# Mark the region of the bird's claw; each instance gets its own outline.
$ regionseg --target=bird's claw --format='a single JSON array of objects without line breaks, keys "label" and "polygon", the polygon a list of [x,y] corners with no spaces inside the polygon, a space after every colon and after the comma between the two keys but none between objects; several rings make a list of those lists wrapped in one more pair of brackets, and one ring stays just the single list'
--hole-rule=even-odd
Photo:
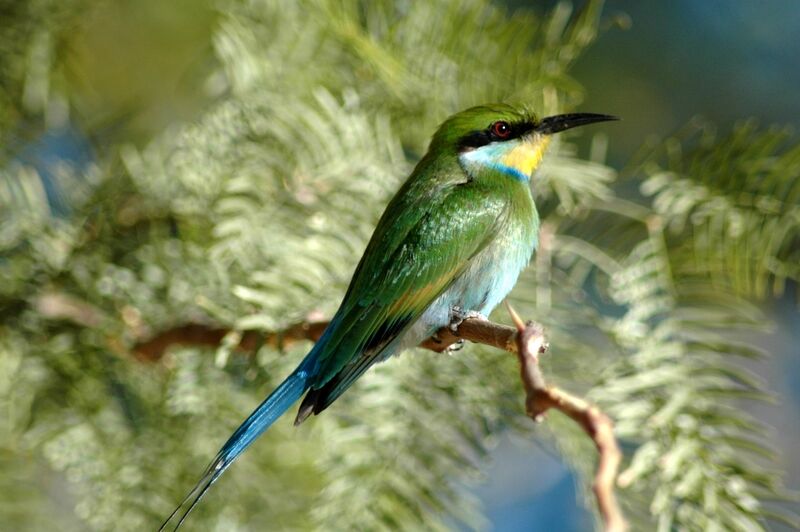
[{"label": "bird's claw", "polygon": [[479,319],[485,321],[488,319],[478,312],[471,310],[466,311],[458,306],[453,306],[451,309],[451,319],[448,327],[452,333],[457,335],[459,326],[467,319]]},{"label": "bird's claw", "polygon": [[463,339],[458,339],[457,341],[447,347],[445,350],[447,354],[451,354],[461,350],[464,346],[465,344],[465,340]]}]

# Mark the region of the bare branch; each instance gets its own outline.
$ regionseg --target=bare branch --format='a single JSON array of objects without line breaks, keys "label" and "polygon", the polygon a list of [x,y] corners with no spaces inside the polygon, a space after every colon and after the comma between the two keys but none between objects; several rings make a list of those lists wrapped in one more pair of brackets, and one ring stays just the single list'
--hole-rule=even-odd
[{"label": "bare branch", "polygon": [[[622,456],[613,433],[613,421],[595,406],[554,386],[547,385],[538,362],[538,356],[548,349],[541,326],[531,322],[524,324],[512,307],[508,307],[516,327],[511,327],[484,320],[471,318],[463,321],[454,333],[449,327],[441,328],[435,336],[425,341],[419,346],[439,353],[460,340],[468,340],[518,354],[521,378],[526,394],[526,414],[536,422],[543,420],[546,412],[551,408],[560,411],[578,423],[595,444],[599,453],[599,462],[593,488],[607,532],[622,532],[627,530],[627,524],[616,501],[614,488]],[[187,324],[163,332],[135,346],[133,352],[142,360],[157,362],[172,345],[218,346],[230,330],[198,324]],[[329,322],[323,321],[297,323],[280,332],[268,333],[253,330],[240,332],[238,350],[253,352],[263,345],[268,345],[281,349],[303,340],[315,341],[320,338]]]},{"label": "bare branch", "polygon": [[[478,319],[466,319],[460,325],[456,335],[447,326],[438,331],[436,338],[430,338],[422,343],[421,347],[434,351],[441,352],[461,339],[491,346],[511,352],[516,352],[517,347],[516,336],[517,332],[514,328]],[[179,326],[162,332],[153,337],[134,346],[133,351],[139,359],[146,361],[158,361],[172,345],[215,347],[219,345],[223,338],[232,331],[196,323]],[[268,333],[253,330],[243,331],[237,349],[243,351],[252,352],[262,345],[268,345],[281,349],[303,340],[317,341],[329,322],[323,321],[296,323],[283,331]]]},{"label": "bare branch", "polygon": [[101,310],[88,303],[62,292],[46,291],[34,297],[32,301],[33,308],[44,317],[49,319],[70,321],[82,327],[93,328],[99,327],[107,318]]},{"label": "bare branch", "polygon": [[[139,359],[146,361],[158,361],[172,345],[217,347],[224,337],[233,331],[227,329],[213,327],[196,323],[179,326],[162,332],[153,337],[134,346],[133,351]],[[270,333],[253,330],[243,331],[236,349],[243,351],[253,352],[263,345],[269,345],[281,350],[301,340],[318,341],[328,323],[324,321],[304,322],[293,325],[282,331]]]},{"label": "bare branch", "polygon": [[599,462],[594,482],[593,488],[607,532],[622,532],[627,530],[627,524],[616,500],[614,488],[622,456],[613,433],[613,421],[596,406],[556,387],[547,385],[539,365],[538,356],[546,351],[547,347],[541,326],[532,322],[524,323],[511,306],[507,306],[518,332],[516,339],[518,346],[517,352],[520,363],[521,377],[526,394],[526,414],[537,422],[543,420],[545,413],[552,408],[558,410],[578,423],[595,444],[599,453]]}]

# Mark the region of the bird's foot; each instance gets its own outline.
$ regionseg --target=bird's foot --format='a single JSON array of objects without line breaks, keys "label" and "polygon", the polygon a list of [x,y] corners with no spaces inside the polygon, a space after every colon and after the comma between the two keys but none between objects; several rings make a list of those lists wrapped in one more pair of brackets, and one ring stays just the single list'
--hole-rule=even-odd
[{"label": "bird's foot", "polygon": [[452,354],[463,349],[463,348],[465,344],[465,340],[463,339],[458,339],[456,342],[448,346],[444,351],[448,354]]},{"label": "bird's foot", "polygon": [[477,319],[486,321],[487,317],[476,311],[470,310],[465,311],[460,306],[453,306],[451,309],[451,318],[448,326],[452,333],[457,335],[459,326],[467,319]]}]

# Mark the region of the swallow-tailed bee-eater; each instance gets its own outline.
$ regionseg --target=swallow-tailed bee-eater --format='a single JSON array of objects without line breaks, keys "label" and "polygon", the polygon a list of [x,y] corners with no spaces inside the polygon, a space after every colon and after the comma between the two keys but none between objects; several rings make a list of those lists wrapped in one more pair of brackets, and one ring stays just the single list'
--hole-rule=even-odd
[{"label": "swallow-tailed bee-eater", "polygon": [[539,219],[531,191],[530,179],[543,157],[553,134],[578,126],[617,119],[609,115],[585,113],[562,114],[541,119],[527,109],[504,104],[490,104],[463,110],[444,121],[432,138],[427,152],[385,209],[353,275],[340,306],[321,337],[295,370],[261,403],[224,444],[199,482],[162,526],[163,530],[175,519],[177,529],[194,506],[236,458],[296,402],[302,398],[295,424],[326,409],[373,365],[434,335],[439,329],[472,316],[486,316],[507,296],[536,249]]}]

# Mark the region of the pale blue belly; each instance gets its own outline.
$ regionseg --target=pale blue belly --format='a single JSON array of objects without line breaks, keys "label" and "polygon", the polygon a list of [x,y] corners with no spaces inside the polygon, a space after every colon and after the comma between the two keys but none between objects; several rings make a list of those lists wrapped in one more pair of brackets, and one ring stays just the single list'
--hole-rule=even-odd
[{"label": "pale blue belly", "polygon": [[505,298],[515,285],[521,272],[527,266],[536,244],[535,241],[520,245],[518,240],[509,238],[510,242],[516,240],[515,246],[506,241],[500,240],[494,242],[473,259],[467,269],[443,294],[439,296],[423,314],[417,322],[404,336],[400,343],[402,348],[412,347],[429,337],[439,329],[450,324],[452,306],[457,306],[466,311],[475,311],[486,316]]}]

